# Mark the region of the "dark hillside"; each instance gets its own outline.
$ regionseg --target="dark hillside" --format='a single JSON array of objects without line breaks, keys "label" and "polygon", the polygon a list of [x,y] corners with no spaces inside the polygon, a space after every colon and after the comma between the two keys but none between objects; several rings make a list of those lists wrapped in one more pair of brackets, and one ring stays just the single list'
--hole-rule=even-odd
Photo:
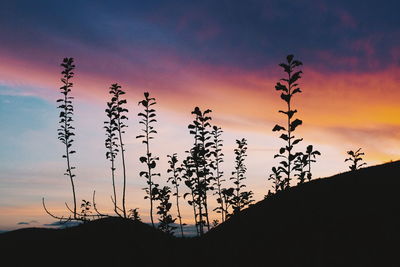
[{"label": "dark hillside", "polygon": [[400,161],[367,168],[354,172],[339,174],[329,178],[316,180],[297,187],[291,188],[268,199],[259,202],[252,207],[235,216],[224,224],[208,233],[204,241],[211,246],[210,250],[217,249],[217,245],[222,240],[226,250],[232,253],[226,260],[237,263],[239,261],[255,264],[260,261],[272,266],[400,266],[399,248],[400,242]]},{"label": "dark hillside", "polygon": [[316,180],[280,193],[258,203],[233,217],[225,223],[212,230],[201,239],[186,239],[172,238],[142,223],[115,218],[104,219],[62,230],[36,229],[23,229],[0,235],[0,250],[4,259],[11,257],[18,267],[18,262],[40,263],[48,265],[103,266],[107,265],[114,266],[128,265],[135,266],[283,266],[309,267],[318,266],[324,267],[335,266],[400,266],[400,209],[399,205],[400,161],[367,168],[355,172],[339,174],[329,178]]},{"label": "dark hillside", "polygon": [[94,266],[95,264],[115,266],[128,263],[133,265],[142,266],[155,266],[161,264],[161,260],[171,261],[174,256],[175,239],[143,223],[119,218],[105,218],[70,228],[62,229],[50,229],[30,228],[13,231],[0,235],[0,247],[2,254],[10,256],[16,252],[26,256],[22,257],[12,257],[16,262],[27,263],[43,263],[47,266],[51,264],[64,266],[64,262],[69,262],[73,265],[78,266],[85,264],[89,266]]}]

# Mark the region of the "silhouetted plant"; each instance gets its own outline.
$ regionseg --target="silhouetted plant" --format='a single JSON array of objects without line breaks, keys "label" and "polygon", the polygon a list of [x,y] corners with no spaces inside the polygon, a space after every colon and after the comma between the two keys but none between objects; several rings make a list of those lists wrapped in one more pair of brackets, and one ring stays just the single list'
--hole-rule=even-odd
[{"label": "silhouetted plant", "polygon": [[268,190],[267,194],[265,196],[264,194],[264,199],[266,199],[272,196],[273,195],[275,194],[270,191],[272,190]]},{"label": "silhouetted plant", "polygon": [[288,75],[287,78],[280,79],[285,83],[278,82],[274,88],[278,91],[282,91],[281,97],[287,104],[287,111],[279,110],[279,112],[285,114],[287,118],[287,123],[286,127],[275,125],[272,131],[285,131],[285,133],[281,134],[280,138],[287,142],[287,145],[279,149],[279,154],[275,155],[275,159],[279,157],[284,159],[278,168],[281,173],[285,174],[284,181],[284,189],[290,187],[291,173],[297,169],[292,162],[297,158],[297,154],[293,152],[293,147],[303,140],[301,139],[295,139],[293,133],[298,126],[302,124],[301,120],[292,118],[297,111],[298,110],[292,109],[292,97],[296,94],[302,92],[298,86],[297,81],[301,76],[302,71],[295,71],[296,68],[302,65],[302,62],[297,60],[293,60],[294,56],[289,54],[287,57],[287,63],[281,63],[280,65]]},{"label": "silhouetted plant", "polygon": [[106,135],[105,146],[107,150],[106,153],[106,158],[110,160],[111,166],[111,174],[113,190],[113,199],[112,201],[114,205],[114,211],[117,215],[122,216],[119,212],[119,208],[117,204],[117,198],[115,182],[115,169],[116,171],[115,163],[115,159],[119,151],[117,142],[119,141],[118,134],[119,136],[118,118],[118,114],[117,110],[118,106],[118,99],[117,95],[118,85],[114,83],[110,88],[111,100],[107,104],[107,109],[105,109],[106,114],[108,118],[108,121],[104,121],[106,131]]},{"label": "silhouetted plant", "polygon": [[365,153],[361,152],[361,148],[360,148],[356,151],[347,151],[347,153],[350,157],[345,159],[345,162],[350,161],[351,163],[351,165],[349,167],[351,171],[355,171],[366,165],[366,163],[365,162],[360,164],[361,161],[363,161],[362,157],[360,157],[365,155]]},{"label": "silhouetted plant", "polygon": [[74,150],[71,150],[72,144],[74,140],[72,137],[76,135],[72,132],[76,129],[72,126],[73,118],[72,118],[74,109],[72,101],[74,98],[70,94],[73,84],[70,80],[74,75],[73,71],[75,67],[73,58],[64,58],[63,63],[60,65],[65,69],[62,71],[63,77],[61,80],[63,85],[60,89],[64,97],[57,100],[60,104],[57,108],[61,109],[59,117],[60,117],[60,127],[58,130],[58,138],[65,146],[65,153],[62,158],[66,158],[67,164],[67,169],[65,175],[69,176],[72,188],[73,196],[73,213],[74,219],[76,219],[77,208],[74,181],[75,174],[72,173],[72,170],[76,168],[70,165],[70,155],[76,153]]},{"label": "silhouetted plant", "polygon": [[[71,166],[70,159],[71,154],[75,154],[75,150],[71,149],[74,141],[73,136],[75,136],[74,132],[75,128],[72,126],[73,118],[73,112],[74,110],[72,100],[75,98],[69,95],[73,86],[71,79],[75,76],[73,71],[75,67],[73,58],[64,58],[61,64],[64,70],[60,73],[64,76],[61,79],[63,86],[60,87],[60,93],[64,96],[56,101],[61,104],[57,108],[61,110],[59,115],[60,121],[59,120],[60,128],[56,130],[58,131],[58,138],[65,146],[65,153],[61,156],[66,159],[67,168],[64,174],[69,177],[71,184],[73,196],[73,210],[70,210],[72,214],[72,218],[76,220],[80,220],[77,213],[77,208],[75,188],[74,181],[75,174],[72,173],[75,167]],[[58,217],[50,213],[46,208],[44,199],[43,197],[42,203],[45,210],[48,214],[54,218],[62,220],[71,220],[71,215],[67,218],[63,217]]]},{"label": "silhouetted plant", "polygon": [[229,212],[229,211],[232,206],[233,203],[235,203],[234,201],[235,193],[235,189],[232,187],[228,188],[225,188],[221,189],[221,193],[223,198],[224,207],[225,219],[227,219],[233,214]]},{"label": "silhouetted plant", "polygon": [[279,191],[284,189],[284,182],[282,178],[283,178],[281,174],[281,169],[274,167],[272,169],[272,174],[270,174],[268,180],[271,180],[273,184],[273,188],[275,191],[276,194]]},{"label": "silhouetted plant", "polygon": [[[122,205],[123,218],[127,218],[126,205],[126,173],[125,154],[125,150],[122,136],[125,132],[124,129],[128,126],[123,122],[129,118],[124,114],[128,113],[128,109],[125,108],[124,105],[127,104],[127,100],[120,97],[126,93],[122,89],[121,91],[121,86],[116,83],[111,85],[109,92],[111,96],[111,105],[114,105],[113,112],[113,117],[115,124],[116,129],[115,130],[118,134],[119,145],[121,153],[122,166],[123,180]],[[117,205],[117,200],[113,198],[114,206],[115,208]],[[111,154],[108,156],[115,156],[115,154]],[[115,140],[111,139],[111,140],[112,143]],[[114,125],[109,125],[114,128]]]},{"label": "silhouetted plant", "polygon": [[140,214],[139,216],[138,208],[133,208],[135,209],[130,209],[128,212],[128,218],[129,218],[135,221],[141,221]]},{"label": "silhouetted plant", "polygon": [[298,180],[298,184],[301,184],[305,182],[307,173],[306,168],[306,167],[308,164],[308,155],[303,153],[299,152],[295,160],[294,161],[294,169],[298,172],[293,176],[296,176]]},{"label": "silhouetted plant", "polygon": [[198,210],[199,219],[198,220],[200,236],[204,233],[203,225],[207,226],[208,231],[210,228],[207,198],[207,190],[213,189],[210,185],[213,179],[210,173],[211,154],[208,148],[213,143],[209,141],[211,137],[209,129],[211,126],[209,122],[212,118],[208,115],[212,111],[208,109],[203,112],[196,106],[192,113],[196,116],[192,124],[189,124],[190,134],[194,135],[195,142],[193,147],[190,151],[191,158],[193,161],[194,166],[193,166],[196,179],[194,179],[194,191],[195,199]]},{"label": "silhouetted plant", "polygon": [[92,214],[91,209],[92,206],[90,202],[83,199],[81,205],[81,210],[82,220],[85,221],[85,222],[91,220],[88,217]]},{"label": "silhouetted plant", "polygon": [[144,176],[147,181],[147,187],[143,189],[145,189],[146,194],[145,199],[150,199],[150,216],[152,225],[154,228],[153,209],[153,201],[156,199],[153,195],[153,189],[157,189],[158,184],[154,183],[153,178],[155,176],[160,176],[160,173],[152,173],[152,170],[156,168],[156,163],[159,159],[159,157],[153,156],[150,150],[150,140],[154,138],[154,134],[158,133],[154,128],[153,123],[157,122],[155,118],[156,116],[156,111],[151,107],[156,104],[155,98],[151,98],[148,92],[144,92],[144,100],[139,101],[139,105],[142,105],[144,108],[144,112],[137,113],[141,119],[139,123],[144,125],[142,131],[145,133],[137,136],[138,139],[142,139],[142,143],[146,145],[146,152],[145,156],[141,156],[139,159],[141,163],[145,163],[147,166],[147,171],[140,171],[140,177]]},{"label": "silhouetted plant", "polygon": [[153,193],[156,200],[159,200],[159,206],[156,208],[158,209],[157,214],[160,214],[158,228],[164,232],[169,234],[173,234],[173,231],[177,228],[173,225],[176,219],[173,219],[171,214],[169,212],[173,204],[169,202],[170,198],[171,190],[168,186],[164,186],[164,187],[160,189],[156,187],[154,188],[153,189]]},{"label": "silhouetted plant", "polygon": [[213,228],[218,226],[220,223],[218,219],[214,219],[212,222],[212,226]]},{"label": "silhouetted plant", "polygon": [[247,140],[243,138],[240,140],[236,140],[238,147],[234,150],[235,154],[235,171],[232,172],[233,177],[230,178],[230,180],[233,180],[235,185],[235,193],[232,199],[232,203],[233,213],[237,213],[250,204],[255,200],[252,200],[253,195],[253,191],[243,191],[241,190],[247,186],[241,182],[247,178],[245,176],[247,169],[244,163],[245,159],[247,156],[246,151],[247,153]]},{"label": "silhouetted plant", "polygon": [[[197,203],[196,197],[198,197],[196,193],[196,189],[195,185],[196,181],[196,177],[193,175],[195,170],[194,169],[194,165],[193,160],[190,155],[188,155],[181,165],[182,172],[182,176],[184,180],[185,185],[190,189],[190,193],[184,193],[183,197],[184,197],[185,200],[189,195],[191,199],[187,200],[187,202],[193,209],[194,218],[197,235],[200,235],[200,226],[197,219],[198,212],[197,211],[197,207],[196,203]],[[185,152],[189,153],[189,150]]]},{"label": "silhouetted plant", "polygon": [[220,127],[214,126],[213,125],[213,129],[211,133],[213,138],[212,137],[211,153],[214,157],[214,163],[212,166],[214,169],[214,183],[213,185],[216,190],[214,194],[217,195],[217,201],[220,206],[214,209],[217,213],[221,213],[221,222],[224,222],[226,217],[225,212],[222,193],[221,191],[222,187],[222,182],[224,182],[223,176],[223,172],[220,168],[220,164],[223,162],[223,158],[224,154],[222,152],[222,146],[223,146],[221,137],[222,131]]},{"label": "silhouetted plant", "polygon": [[180,195],[179,194],[179,186],[182,179],[180,175],[182,171],[182,167],[177,167],[178,160],[176,155],[175,152],[172,156],[170,155],[167,156],[169,159],[168,163],[170,164],[170,168],[166,171],[172,175],[168,178],[167,182],[171,182],[173,186],[175,189],[175,193],[172,195],[176,197],[177,217],[178,218],[182,237],[184,236],[182,219],[180,211],[179,202]]},{"label": "silhouetted plant", "polygon": [[317,154],[319,157],[321,154],[320,152],[316,150],[314,152],[312,145],[308,145],[306,149],[307,161],[308,170],[307,173],[307,177],[308,181],[311,181],[312,177],[311,167],[311,163],[316,162],[316,158]]}]

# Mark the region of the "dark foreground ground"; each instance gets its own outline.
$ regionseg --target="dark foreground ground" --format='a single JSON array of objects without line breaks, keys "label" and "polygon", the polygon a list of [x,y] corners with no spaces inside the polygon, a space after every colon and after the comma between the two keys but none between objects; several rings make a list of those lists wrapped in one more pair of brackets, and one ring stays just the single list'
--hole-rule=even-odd
[{"label": "dark foreground ground", "polygon": [[10,259],[13,263],[0,266],[157,266],[287,266],[295,267],[382,266],[400,266],[400,161],[358,170],[357,172],[340,174],[326,179],[319,179],[283,192],[261,201],[212,230],[202,238],[183,239],[170,237],[142,223],[114,218],[103,219],[68,229],[58,230],[31,228],[0,234],[0,254],[3,262]]}]

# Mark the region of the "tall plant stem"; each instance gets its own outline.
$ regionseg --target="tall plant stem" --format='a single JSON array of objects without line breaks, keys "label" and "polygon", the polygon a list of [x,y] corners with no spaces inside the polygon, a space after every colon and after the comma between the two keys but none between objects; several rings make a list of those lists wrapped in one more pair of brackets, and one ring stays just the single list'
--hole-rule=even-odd
[{"label": "tall plant stem", "polygon": [[[115,182],[115,165],[113,157],[111,160],[112,177],[113,194],[114,196],[114,212],[119,216],[121,216],[119,212],[118,213],[117,204],[117,198]],[[111,154],[112,152],[112,148],[110,148]]]},{"label": "tall plant stem", "polygon": [[[77,210],[76,197],[75,188],[72,171],[71,172],[70,159],[69,142],[68,125],[68,121],[69,120],[65,119],[64,124],[65,136],[66,152],[67,168],[68,176],[69,176],[72,188],[73,198],[74,207],[73,210],[73,218],[77,220]],[[64,110],[65,114],[68,114],[67,102],[68,100],[66,92],[64,95],[64,101],[65,105]],[[67,77],[64,84],[68,85],[69,83],[69,78]]]},{"label": "tall plant stem", "polygon": [[[198,195],[198,200],[199,206],[198,204],[199,216],[199,230],[200,236],[204,234],[203,223],[202,204],[202,199],[201,186],[201,182],[199,174],[200,170],[197,162],[198,160],[195,159],[196,175],[199,194]],[[194,146],[197,150],[197,144],[198,146],[197,139],[198,138],[195,138],[195,142]],[[198,130],[196,126],[195,135],[196,136],[197,136]],[[200,120],[199,119],[199,117],[200,116],[196,115],[196,121]],[[195,153],[198,153],[196,150]]]},{"label": "tall plant stem", "polygon": [[[288,175],[286,183],[287,183],[286,186],[288,189],[290,186],[291,176],[290,178],[291,170],[291,162],[290,158],[291,154],[291,127],[290,129],[291,122],[291,118],[292,117],[288,116],[288,122],[287,126],[288,132],[288,147],[289,149],[287,150],[288,154],[288,166],[287,171],[288,169]],[[291,110],[291,98],[289,98],[288,103],[288,112],[292,111]],[[292,87],[291,83],[289,83],[288,86],[288,94],[291,95],[291,91]],[[290,82],[291,77],[291,72],[289,72],[288,75],[288,79]]]},{"label": "tall plant stem", "polygon": [[191,190],[192,202],[193,209],[194,215],[195,224],[197,235],[199,236],[200,234],[197,218],[196,214],[197,210],[196,212],[196,207],[194,195],[193,190]]},{"label": "tall plant stem", "polygon": [[181,212],[180,214],[179,199],[179,189],[177,185],[177,183],[175,187],[176,191],[176,200],[177,210],[178,216],[177,216],[179,220],[180,228],[181,232],[181,236],[184,237],[182,221]]},{"label": "tall plant stem", "polygon": [[[207,186],[206,186],[204,192],[204,199],[203,199],[207,225],[207,229],[209,232],[210,228],[209,217],[207,201]],[[207,172],[206,167],[207,169],[207,164],[206,160],[205,155],[203,155],[204,159],[204,165],[203,170],[204,178],[203,178],[205,185],[207,185]],[[203,138],[202,144],[204,150],[206,146],[205,142],[205,140],[206,142],[204,133],[205,129],[205,124],[203,120],[201,124],[202,124]]]},{"label": "tall plant stem", "polygon": [[74,214],[74,219],[77,219],[77,213],[76,196],[74,182],[72,175],[71,168],[70,169],[69,152],[67,147],[66,151],[67,161],[67,168],[71,183],[73,195],[74,209],[73,208]]},{"label": "tall plant stem", "polygon": [[[126,170],[124,152],[124,145],[122,139],[122,132],[121,125],[120,116],[118,116],[118,130],[120,145],[121,149],[121,153],[123,172],[123,190],[122,205],[122,209],[124,218],[127,218],[126,211]],[[115,206],[116,204],[116,198],[115,200]]]},{"label": "tall plant stem", "polygon": [[221,221],[224,222],[226,217],[225,214],[224,205],[223,201],[224,202],[222,195],[221,188],[220,176],[219,167],[219,158],[217,155],[216,160],[216,168],[217,178],[217,182],[218,188],[217,186],[218,191],[218,195],[220,200],[221,212]]},{"label": "tall plant stem", "polygon": [[209,216],[208,211],[207,198],[207,194],[208,193],[204,192],[204,207],[206,215],[207,228],[208,232],[210,229]]},{"label": "tall plant stem", "polygon": [[240,211],[241,207],[240,206],[240,173],[238,168],[236,176],[237,185],[236,183],[236,207],[237,211]]},{"label": "tall plant stem", "polygon": [[[147,117],[145,126],[146,128],[146,151],[147,159],[148,173],[149,185],[149,189],[150,209],[150,217],[153,228],[154,227],[153,208],[153,201],[152,182],[152,176],[150,164],[150,152],[149,139],[150,141],[149,134],[149,117],[148,119]],[[146,114],[149,114],[149,105],[147,105],[146,108]]]}]

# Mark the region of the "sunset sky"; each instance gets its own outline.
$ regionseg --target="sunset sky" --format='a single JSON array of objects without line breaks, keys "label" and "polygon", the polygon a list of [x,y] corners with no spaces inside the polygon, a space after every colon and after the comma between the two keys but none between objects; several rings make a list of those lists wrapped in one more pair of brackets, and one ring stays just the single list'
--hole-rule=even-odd
[{"label": "sunset sky", "polygon": [[[66,167],[62,156],[63,146],[57,139],[58,115],[56,99],[60,97],[61,60],[65,57],[74,57],[76,66],[73,93],[75,100],[76,154],[71,158],[75,167],[78,199],[91,200],[91,193],[96,189],[98,209],[111,212],[111,183],[109,162],[105,157],[103,122],[106,118],[104,110],[108,97],[108,87],[117,81],[127,93],[129,116],[129,127],[124,137],[127,144],[128,208],[137,207],[144,221],[148,221],[148,203],[143,199],[145,182],[138,174],[144,167],[138,160],[146,148],[134,137],[140,133],[137,114],[141,110],[137,104],[147,90],[157,99],[158,134],[152,146],[160,161],[157,169],[162,175],[157,182],[166,184],[167,154],[177,153],[180,161],[193,141],[186,126],[192,121],[191,112],[195,106],[212,109],[213,123],[223,128],[225,162],[223,167],[227,181],[234,166],[235,139],[248,138],[247,188],[255,193],[255,200],[261,200],[271,186],[267,179],[271,168],[278,162],[272,158],[282,144],[277,134],[271,131],[275,124],[284,122],[284,117],[277,111],[286,107],[273,87],[283,74],[279,65],[289,53],[303,62],[303,76],[299,83],[304,93],[296,96],[293,103],[304,124],[296,130],[296,135],[305,139],[298,148],[302,150],[310,143],[323,154],[314,166],[314,177],[324,177],[347,171],[346,150],[363,148],[368,166],[400,159],[400,21],[398,1],[330,1],[326,0],[294,1],[271,0],[231,1],[203,0],[199,1],[20,1],[5,0],[0,6],[0,231],[25,226],[39,226],[55,221],[42,210],[41,199],[45,197],[49,209],[59,215],[66,214],[64,202],[72,203],[69,179],[63,173]],[[183,212],[184,220],[189,223],[193,220],[190,207],[184,204]],[[118,191],[123,179],[118,172]]]}]

